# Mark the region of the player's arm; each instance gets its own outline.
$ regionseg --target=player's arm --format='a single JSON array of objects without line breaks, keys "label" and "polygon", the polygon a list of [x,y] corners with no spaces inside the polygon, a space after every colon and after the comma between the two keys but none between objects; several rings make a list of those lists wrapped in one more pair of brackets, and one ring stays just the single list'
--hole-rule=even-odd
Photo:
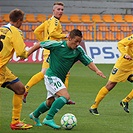
[{"label": "player's arm", "polygon": [[67,34],[64,34],[58,31],[60,30],[57,29],[62,28],[61,26],[60,28],[60,22],[56,20],[54,21],[52,21],[49,27],[49,37],[60,39],[63,39],[67,37]]},{"label": "player's arm", "polygon": [[78,57],[78,58],[84,65],[89,67],[92,71],[96,72],[96,74],[104,78],[106,78],[106,77],[102,72],[102,70],[101,72],[93,62],[93,60],[89,57],[81,46],[79,46],[78,49],[80,52],[79,56]]},{"label": "player's arm", "polygon": [[43,41],[43,37],[44,33],[43,34],[45,27],[45,22],[43,23],[37,27],[34,31],[35,37],[36,35],[37,40],[42,41]]},{"label": "player's arm", "polygon": [[29,56],[35,51],[40,48],[40,42],[38,42],[34,43],[34,44],[28,51],[28,56]]},{"label": "player's arm", "polygon": [[19,57],[23,58],[27,58],[27,55],[28,53],[25,49],[26,46],[23,40],[22,32],[17,30],[16,31],[16,27],[15,29],[13,28],[11,29],[13,33],[13,36],[11,40],[13,47],[16,53],[16,56]]},{"label": "player's arm", "polygon": [[133,45],[133,35],[130,36],[125,38],[118,42],[118,48],[120,52],[123,56],[125,59],[131,60],[132,59],[130,55],[128,55],[126,50],[126,46]]},{"label": "player's arm", "polygon": [[47,41],[38,42],[34,43],[34,44],[28,51],[28,57],[30,55],[35,51],[40,48],[45,48],[49,50],[52,48],[60,45],[60,42],[56,41],[55,41],[45,40]]},{"label": "player's arm", "polygon": [[107,78],[106,77],[103,73],[103,72],[98,69],[96,65],[92,62],[88,64],[88,66],[92,71],[97,72],[95,73],[103,78]]}]

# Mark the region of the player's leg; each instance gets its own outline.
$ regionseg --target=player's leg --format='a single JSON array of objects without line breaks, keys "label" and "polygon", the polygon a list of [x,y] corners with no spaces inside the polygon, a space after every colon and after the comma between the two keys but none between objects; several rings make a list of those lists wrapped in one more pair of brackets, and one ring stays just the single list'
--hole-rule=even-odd
[{"label": "player's leg", "polygon": [[32,77],[25,86],[26,90],[26,92],[30,92],[29,91],[31,88],[33,86],[39,82],[44,79],[45,69],[42,69],[41,71],[37,73],[33,76]]},{"label": "player's leg", "polygon": [[69,82],[70,72],[67,73],[69,74],[67,74],[65,79],[65,83],[64,83],[67,89],[68,89]]},{"label": "player's leg", "polygon": [[[36,110],[29,114],[31,115],[29,115],[30,119],[31,119],[35,122],[35,126],[42,126],[42,124],[40,122],[39,116],[44,113],[48,110],[49,110],[50,106],[47,106],[46,101],[42,102]],[[54,101],[54,97],[53,99],[51,98],[52,101]]]},{"label": "player's leg", "polygon": [[107,86],[102,87],[98,93],[95,99],[95,102],[94,103],[89,110],[91,114],[92,113],[94,115],[99,115],[98,110],[97,109],[99,104],[109,92],[109,91],[113,89],[117,83],[118,82],[114,82],[108,81],[109,82],[105,85]]},{"label": "player's leg", "polygon": [[32,86],[33,86],[38,83],[43,79],[44,79],[44,75],[47,69],[48,68],[49,68],[48,58],[49,56],[49,50],[46,50],[45,48],[43,55],[43,60],[44,60],[42,65],[42,69],[41,72],[38,73],[33,76],[28,82],[25,86],[26,91],[23,98],[23,102],[26,103],[26,100],[28,93]]},{"label": "player's leg", "polygon": [[47,114],[45,119],[44,119],[42,123],[56,129],[62,128],[60,126],[55,123],[53,119],[56,113],[67,103],[67,99],[63,96],[62,96],[58,98],[53,102],[53,103],[49,111],[48,110],[48,114]]},{"label": "player's leg", "polygon": [[118,69],[114,69],[113,67],[112,72],[110,75],[109,80],[106,85],[107,86],[102,87],[98,93],[95,99],[95,101],[93,105],[91,106],[89,110],[91,114],[92,113],[94,115],[99,115],[98,111],[97,110],[99,104],[102,100],[108,93],[111,89],[112,90],[117,83],[117,80],[119,76]]},{"label": "player's leg", "polygon": [[130,102],[133,98],[133,90],[121,101],[126,102]]},{"label": "player's leg", "polygon": [[[129,112],[128,105],[129,107],[128,102],[130,102],[133,98],[133,89],[120,103],[120,104],[123,108],[125,112],[129,113]],[[132,83],[133,81],[133,74],[130,74],[127,80]]]},{"label": "player's leg", "polygon": [[[65,83],[64,83],[67,89],[68,89],[69,82],[70,72],[68,72],[68,74],[66,76]],[[72,104],[73,106],[75,103],[75,102],[71,100],[68,100],[67,104],[70,105]]]},{"label": "player's leg", "polygon": [[45,68],[44,71],[42,68],[42,71],[38,73],[33,76],[32,77],[25,86],[25,92],[23,98],[23,102],[26,103],[26,100],[28,93],[32,86],[33,86],[38,83],[42,80],[44,79]]},{"label": "player's leg", "polygon": [[18,78],[6,67],[5,67],[4,71],[4,75],[0,75],[1,82],[2,81],[4,81],[1,87],[6,87],[14,92],[14,94],[12,102],[13,106],[12,113],[12,120],[10,125],[11,129],[15,130],[19,130],[28,129],[32,128],[32,125],[28,124],[26,124],[20,121],[20,117],[22,108],[22,97],[25,91],[24,85],[20,82]]},{"label": "player's leg", "polygon": [[95,102],[91,107],[90,110],[91,113],[95,115],[99,115],[98,111],[97,110],[99,104],[103,98],[107,95],[109,91],[113,89],[118,82],[120,82],[124,81],[122,82],[126,81],[129,74],[130,73],[114,68],[113,67],[112,73],[110,75],[109,80],[105,87],[101,88],[101,89],[96,97]]},{"label": "player's leg", "polygon": [[[130,102],[133,98],[133,90],[121,101],[126,102]],[[130,74],[127,80],[132,83],[133,83],[133,74]]]},{"label": "player's leg", "polygon": [[[14,130],[23,130],[32,128],[32,125],[28,124],[26,124],[20,121],[20,117],[22,108],[22,99],[25,89],[23,84],[19,81],[17,82],[12,84],[7,87],[15,92],[15,94],[14,92],[12,103],[13,103],[12,116],[12,121],[10,125],[11,129]],[[20,92],[19,90],[20,88]],[[18,91],[15,91],[16,90]]]},{"label": "player's leg", "polygon": [[49,80],[46,76],[45,79],[45,84],[48,91],[47,100],[47,104],[49,104],[51,100],[50,101],[51,97],[52,97],[56,95],[57,96],[55,100],[52,104],[45,119],[43,120],[43,124],[47,125],[53,128],[57,129],[61,128],[60,126],[55,123],[53,119],[54,119],[55,114],[66,104],[69,98],[70,98],[67,90],[65,86],[62,81],[59,78],[55,77],[57,78],[52,78],[53,83],[51,83],[50,85]]}]

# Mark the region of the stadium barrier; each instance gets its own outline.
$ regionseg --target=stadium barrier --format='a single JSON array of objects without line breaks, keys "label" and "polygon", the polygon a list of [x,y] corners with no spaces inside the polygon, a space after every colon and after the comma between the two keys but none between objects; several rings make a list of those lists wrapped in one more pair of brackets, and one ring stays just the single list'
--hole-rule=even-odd
[{"label": "stadium barrier", "polygon": [[[83,40],[88,41],[118,41],[122,39],[127,36],[131,35],[133,30],[133,25],[131,24],[123,24],[119,23],[115,24],[110,23],[106,24],[100,23],[92,23],[86,24],[80,23],[78,24],[72,23],[70,24],[62,24],[63,28],[63,32],[65,33],[69,33],[71,30],[75,28],[81,30],[83,33]],[[25,40],[36,40],[36,39],[33,32],[34,30],[39,24],[29,23],[27,24],[23,24],[22,28],[21,28],[24,33]]]},{"label": "stadium barrier", "polygon": [[[88,41],[118,41],[122,39],[127,36],[131,35],[133,32],[133,24],[127,24],[119,23],[115,24],[110,23],[106,24],[100,23],[91,23],[87,24],[81,23],[78,24],[72,23],[68,24],[62,24],[64,34],[65,33],[69,33],[72,29],[76,28],[82,31],[83,33],[83,40]],[[33,32],[37,26],[38,26],[42,23],[25,23],[21,26],[21,30],[22,30],[24,35],[24,39],[27,41],[33,40],[36,41],[36,38]],[[5,24],[6,23],[1,23],[1,25]]]},{"label": "stadium barrier", "polygon": [[[92,41],[94,42],[89,41],[91,42],[84,41],[86,42],[81,42],[80,46],[81,45],[83,47],[87,54],[88,55],[93,59],[94,63],[99,64],[114,64],[118,58],[120,54],[117,47],[117,42],[104,42],[106,41],[102,42],[103,41],[99,42],[96,42]],[[22,59],[20,62],[20,58],[18,58],[17,59],[16,54],[15,52],[11,61],[13,63],[17,62],[22,63],[42,63],[43,61],[43,49],[40,49],[36,51],[26,59],[22,61]],[[26,45],[26,49],[28,50],[33,45],[34,41],[25,41]]]},{"label": "stadium barrier", "polygon": [[[104,15],[94,14],[90,15],[86,14],[79,15],[75,14],[68,15],[64,13],[60,20],[62,24],[63,28],[63,31],[66,33],[70,32],[72,29],[76,28],[82,31],[83,33],[83,39],[86,41],[118,41],[122,39],[127,36],[131,35],[133,31],[133,15],[127,14],[128,15],[115,14],[117,15],[103,14]],[[36,14],[38,15],[30,14],[26,14],[25,16],[23,25],[21,27],[22,32],[23,30],[25,40],[36,40],[36,39],[33,32],[37,26],[38,26],[43,22],[50,17],[51,17],[51,14],[47,15],[43,14]],[[9,22],[9,14],[4,14],[0,16],[0,26]]]}]

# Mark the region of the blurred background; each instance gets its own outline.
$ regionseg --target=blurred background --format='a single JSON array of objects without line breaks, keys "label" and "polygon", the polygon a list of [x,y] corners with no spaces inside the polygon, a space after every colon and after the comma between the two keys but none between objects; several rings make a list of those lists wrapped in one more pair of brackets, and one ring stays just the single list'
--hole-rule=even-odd
[{"label": "blurred background", "polygon": [[[74,1],[66,0],[61,0],[65,5],[64,14],[60,20],[62,24],[64,33],[65,32],[69,32],[74,28],[76,28],[80,29],[83,33],[83,39],[86,41],[118,41],[129,35],[131,35],[133,30],[133,1],[131,0],[72,0]],[[33,30],[39,25],[51,16],[52,12],[52,8],[53,4],[56,1],[50,0],[1,0],[0,3],[0,25],[2,25],[9,22],[9,19],[8,14],[12,9],[17,8],[22,9],[25,13],[24,23],[23,24],[21,28],[24,34],[25,40],[32,40],[32,41],[36,40],[36,39],[33,33]]]}]

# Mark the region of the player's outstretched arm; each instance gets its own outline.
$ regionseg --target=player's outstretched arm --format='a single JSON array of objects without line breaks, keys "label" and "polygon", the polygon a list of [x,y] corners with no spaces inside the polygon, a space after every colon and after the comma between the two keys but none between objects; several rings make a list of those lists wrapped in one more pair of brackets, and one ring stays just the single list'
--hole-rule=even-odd
[{"label": "player's outstretched arm", "polygon": [[28,51],[28,57],[30,55],[35,51],[40,48],[40,42],[36,42],[38,43],[34,43],[34,44]]},{"label": "player's outstretched arm", "polygon": [[106,77],[103,73],[103,72],[98,69],[96,65],[92,62],[87,66],[93,71],[97,73],[96,74],[102,77],[102,78],[106,78]]},{"label": "player's outstretched arm", "polygon": [[29,58],[27,57],[29,56],[35,51],[40,48],[40,42],[36,43],[34,43],[34,44],[26,53],[26,57],[24,58],[24,57],[20,57],[20,61],[25,59],[25,58]]}]

